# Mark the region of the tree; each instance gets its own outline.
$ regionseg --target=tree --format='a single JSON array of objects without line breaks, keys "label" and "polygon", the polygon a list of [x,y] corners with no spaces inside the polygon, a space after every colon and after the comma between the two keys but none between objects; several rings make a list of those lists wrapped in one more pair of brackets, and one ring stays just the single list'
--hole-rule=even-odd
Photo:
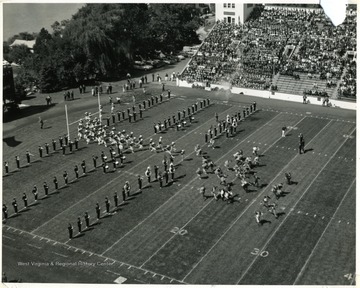
[{"label": "tree", "polygon": [[19,65],[23,64],[25,60],[31,53],[29,49],[26,45],[15,45],[17,46],[13,46],[7,54],[7,56],[5,59],[11,63],[13,62],[19,64]]},{"label": "tree", "polygon": [[49,53],[48,44],[49,46],[52,39],[52,38],[51,34],[44,28],[42,28],[36,40],[34,47],[33,47],[35,55],[36,54],[41,55],[46,56],[44,55],[49,55]]},{"label": "tree", "polygon": [[151,28],[150,32],[153,38],[158,44],[160,49],[167,52],[177,50],[181,50],[184,45],[198,44],[200,41],[196,33],[196,31],[200,25],[201,21],[199,15],[199,11],[195,8],[193,4],[151,4],[150,8],[151,10],[151,20],[150,24]]}]

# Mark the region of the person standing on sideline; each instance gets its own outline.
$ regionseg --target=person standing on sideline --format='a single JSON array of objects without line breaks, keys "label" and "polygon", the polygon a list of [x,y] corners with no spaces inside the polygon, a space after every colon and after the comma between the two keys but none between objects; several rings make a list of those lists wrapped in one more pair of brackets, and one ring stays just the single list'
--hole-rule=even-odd
[{"label": "person standing on sideline", "polygon": [[100,216],[101,211],[100,207],[98,203],[96,203],[96,210],[97,220],[100,220],[101,217]]},{"label": "person standing on sideline", "polygon": [[80,217],[79,216],[77,221],[78,231],[80,235],[82,232],[82,222]]},{"label": "person standing on sideline", "polygon": [[23,193],[23,194],[22,198],[24,203],[24,207],[27,208],[28,206],[28,201],[26,193]]},{"label": "person standing on sideline", "polygon": [[37,202],[38,198],[38,190],[36,185],[34,185],[32,192],[33,193],[35,202]]},{"label": "person standing on sideline", "polygon": [[39,146],[38,150],[39,148],[39,155],[41,159],[43,155],[43,147],[41,146]]},{"label": "person standing on sideline", "polygon": [[83,175],[87,174],[86,173],[86,164],[84,159],[81,164],[81,166],[83,171]]},{"label": "person standing on sideline", "polygon": [[15,157],[17,168],[18,169],[20,169],[20,158],[18,155],[16,156]]},{"label": "person standing on sideline", "polygon": [[45,148],[47,156],[49,155],[49,144],[47,143],[45,143]]},{"label": "person standing on sideline", "polygon": [[161,189],[163,186],[163,178],[160,172],[158,178],[158,179],[160,187]]},{"label": "person standing on sideline", "polygon": [[85,218],[86,229],[87,228],[91,227],[90,226],[90,217],[88,213],[89,212],[85,212],[84,218]]},{"label": "person standing on sideline", "polygon": [[56,140],[52,139],[53,152],[54,151],[56,151]]},{"label": "person standing on sideline", "polygon": [[151,183],[151,170],[150,166],[148,166],[145,172],[145,176],[147,177],[148,183]]},{"label": "person standing on sideline", "polygon": [[94,169],[96,169],[97,165],[97,159],[98,157],[94,155],[92,156]]},{"label": "person standing on sideline", "polygon": [[155,178],[155,182],[158,178],[158,174],[159,168],[157,165],[154,165],[154,170]]},{"label": "person standing on sideline", "polygon": [[41,117],[39,117],[40,129],[43,129],[44,123],[44,122]]},{"label": "person standing on sideline", "polygon": [[4,165],[5,167],[5,173],[8,174],[9,173],[9,169],[8,162],[5,161]]},{"label": "person standing on sideline", "polygon": [[70,241],[73,237],[73,225],[72,227],[71,223],[68,224],[69,239]]},{"label": "person standing on sideline", "polygon": [[65,171],[64,170],[63,176],[65,183],[66,187],[68,184],[68,173]]},{"label": "person standing on sideline", "polygon": [[30,165],[30,160],[31,162],[30,156],[34,156],[27,150],[26,152],[27,164]]},{"label": "person standing on sideline", "polygon": [[2,208],[4,220],[6,223],[6,221],[8,217],[8,210],[6,205],[4,203],[3,206],[3,210]]},{"label": "person standing on sideline", "polygon": [[74,168],[75,176],[77,180],[79,177],[79,172],[78,171],[79,169],[77,165],[75,165]]},{"label": "person standing on sideline", "polygon": [[282,137],[285,137],[285,133],[287,129],[285,125],[283,128],[282,126]]},{"label": "person standing on sideline", "polygon": [[12,205],[14,209],[15,214],[18,214],[18,208],[16,198],[13,198]]},{"label": "person standing on sideline", "polygon": [[109,197],[105,197],[105,199],[106,213],[109,214],[110,212],[110,202],[108,198]]},{"label": "person standing on sideline", "polygon": [[55,190],[58,190],[58,182],[56,176],[54,176],[53,181],[53,182],[55,186]]},{"label": "person standing on sideline", "polygon": [[138,182],[139,191],[142,192],[142,178],[139,174],[138,176],[138,180],[137,178]]},{"label": "person standing on sideline", "polygon": [[123,203],[126,202],[126,192],[124,186],[122,189],[122,193]]},{"label": "person standing on sideline", "polygon": [[45,197],[49,196],[48,195],[49,188],[46,182],[44,182],[43,187],[44,187]]},{"label": "person standing on sideline", "polygon": [[114,192],[114,197],[113,195],[114,201],[115,208],[118,207],[118,197],[117,192]]}]

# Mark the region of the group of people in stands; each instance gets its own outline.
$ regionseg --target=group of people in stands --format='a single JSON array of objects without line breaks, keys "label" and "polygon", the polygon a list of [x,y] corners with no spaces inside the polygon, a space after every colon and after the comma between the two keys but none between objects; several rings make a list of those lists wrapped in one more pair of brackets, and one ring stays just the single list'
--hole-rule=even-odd
[{"label": "group of people in stands", "polygon": [[[294,72],[303,73],[310,78],[326,79],[330,83],[337,83],[344,76],[340,86],[342,92],[350,94],[354,92],[355,77],[350,64],[352,60],[346,52],[356,50],[356,11],[348,8],[346,18],[343,24],[335,27],[322,9],[289,9],[285,7],[262,7],[262,11],[250,15],[250,19],[242,25],[236,25],[218,21],[189,64],[182,74],[181,79],[190,82],[201,82],[209,84],[216,84],[231,83],[232,86],[264,90],[271,87],[273,76],[277,73],[293,75]],[[290,44],[292,48],[289,54],[283,53]]]}]

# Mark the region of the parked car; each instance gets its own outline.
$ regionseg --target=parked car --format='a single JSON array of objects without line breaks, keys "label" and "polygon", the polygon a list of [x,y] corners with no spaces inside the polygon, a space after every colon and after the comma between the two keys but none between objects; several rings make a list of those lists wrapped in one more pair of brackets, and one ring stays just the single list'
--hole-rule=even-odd
[{"label": "parked car", "polygon": [[173,58],[171,57],[167,57],[162,60],[167,64],[175,64],[176,62],[177,61]]},{"label": "parked car", "polygon": [[186,58],[184,55],[180,54],[176,56],[179,60],[182,60]]},{"label": "parked car", "polygon": [[141,63],[143,64],[134,64],[133,67],[134,68],[138,70],[141,70],[146,71],[150,70],[154,68],[152,65],[145,64]]}]

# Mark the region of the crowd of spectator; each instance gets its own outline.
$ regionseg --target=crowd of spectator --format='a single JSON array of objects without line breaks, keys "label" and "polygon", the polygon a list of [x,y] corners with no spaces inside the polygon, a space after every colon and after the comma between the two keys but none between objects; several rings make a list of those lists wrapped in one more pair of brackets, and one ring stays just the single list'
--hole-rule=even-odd
[{"label": "crowd of spectator", "polygon": [[342,97],[356,98],[356,61],[353,61],[348,64],[346,68],[346,72],[341,81],[339,87],[339,96]]},{"label": "crowd of spectator", "polygon": [[305,74],[310,78],[326,80],[331,87],[335,86],[344,74],[344,68],[347,67],[345,75],[340,86],[342,94],[353,94],[355,90],[356,68],[349,62],[353,61],[347,56],[347,51],[356,51],[356,11],[351,8],[347,8],[347,16],[343,24],[335,27],[322,9],[305,9],[301,8],[291,9],[284,7],[263,7],[263,10],[242,25],[235,25],[224,22],[217,22],[214,27],[182,74],[180,79],[190,82],[201,82],[207,85],[229,83],[233,86],[264,90],[272,86],[273,76],[278,73],[287,75],[298,76],[298,72]]}]

